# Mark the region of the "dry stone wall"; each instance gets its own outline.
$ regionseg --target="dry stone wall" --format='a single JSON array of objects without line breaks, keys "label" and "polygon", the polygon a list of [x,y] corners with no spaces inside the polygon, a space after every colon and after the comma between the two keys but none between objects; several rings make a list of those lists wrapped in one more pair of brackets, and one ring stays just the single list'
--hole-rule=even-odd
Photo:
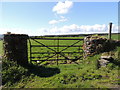
[{"label": "dry stone wall", "polygon": [[107,38],[102,38],[99,36],[88,36],[84,38],[83,51],[84,49],[84,58],[88,56],[92,56],[96,54],[104,52],[108,52],[114,49],[115,49],[115,47],[120,45],[120,41],[111,40],[105,39]]},{"label": "dry stone wall", "polygon": [[9,34],[4,34],[4,41],[3,45],[4,51],[4,57],[5,57],[9,60],[17,61],[18,64],[20,64],[24,65],[28,63],[28,54],[27,43],[28,35],[20,34],[13,34],[7,33]]}]

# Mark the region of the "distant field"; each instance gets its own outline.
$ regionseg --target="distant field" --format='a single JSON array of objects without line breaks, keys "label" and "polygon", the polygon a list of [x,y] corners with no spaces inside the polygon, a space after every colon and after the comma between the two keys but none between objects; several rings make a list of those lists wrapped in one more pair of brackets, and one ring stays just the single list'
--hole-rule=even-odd
[{"label": "distant field", "polygon": [[112,39],[116,40],[120,40],[120,34],[115,35],[114,33],[112,36]]},{"label": "distant field", "polygon": [[[112,34],[112,37],[110,37],[114,40],[120,40],[120,34]],[[108,38],[108,35],[105,35],[106,38]]]},{"label": "distant field", "polygon": [[3,41],[1,39],[0,41],[0,57],[3,53],[2,46],[3,48],[2,44],[3,46]]}]

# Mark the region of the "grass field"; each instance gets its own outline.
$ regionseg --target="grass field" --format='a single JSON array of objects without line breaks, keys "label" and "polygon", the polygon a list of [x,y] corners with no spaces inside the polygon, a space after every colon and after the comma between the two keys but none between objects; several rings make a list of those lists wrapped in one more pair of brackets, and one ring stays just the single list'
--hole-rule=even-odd
[{"label": "grass field", "polygon": [[[112,34],[112,37],[110,37],[114,40],[120,40],[120,34]],[[108,38],[108,36],[106,35],[104,36]]]},{"label": "grass field", "polygon": [[[89,57],[84,60],[79,60],[79,64],[71,63],[73,64],[60,64],[58,65],[54,64],[45,66],[43,65],[44,68],[40,67],[39,64],[38,64],[36,68],[31,68],[30,71],[31,71],[30,75],[25,77],[27,78],[26,79],[22,79],[18,82],[11,86],[9,87],[18,88],[117,88],[120,84],[120,80],[118,74],[119,65],[115,63],[110,63],[106,66],[108,67],[99,68],[98,70],[97,63],[98,65],[97,60],[100,58],[101,54],[90,57]],[[120,61],[120,59],[118,56],[120,52],[120,47],[118,47],[111,53],[114,53],[114,56],[116,61]],[[38,51],[43,52],[45,51],[54,52],[46,48],[34,48],[33,51],[36,52]],[[64,45],[62,44],[68,45],[73,43],[77,41],[72,40],[70,41],[59,41],[60,45]],[[41,42],[45,44],[46,45],[54,45],[57,43],[57,39],[55,42],[54,40],[50,42],[41,40]],[[79,52],[79,48],[77,47],[73,47],[75,48],[70,48],[63,52],[69,51],[68,52],[72,51],[73,52],[74,50]],[[118,40],[118,36],[113,34],[112,39]],[[32,44],[37,44],[36,42],[32,41],[31,40]],[[56,51],[57,49],[58,48],[50,47]],[[59,48],[59,50],[61,50],[66,47],[61,47],[63,48]],[[81,45],[82,45],[82,42],[77,43]],[[29,76],[34,76],[33,77],[29,79]],[[70,57],[73,58],[76,54]],[[70,37],[63,37],[66,38],[72,38]],[[80,37],[73,37],[76,38],[82,38]],[[42,56],[43,58],[45,55]],[[12,69],[10,70],[13,70],[13,67]],[[14,69],[18,69],[16,68],[14,68]],[[29,53],[29,48],[28,51]],[[57,57],[52,57],[55,58]],[[62,58],[64,57],[59,57]],[[41,54],[40,56],[41,58]],[[29,44],[28,45],[29,47]],[[6,86],[7,88],[7,85]]]},{"label": "grass field", "polygon": [[[13,87],[18,88],[51,88],[117,88],[118,86],[118,79],[119,81],[118,74],[118,66],[114,66],[114,65],[110,63],[105,69],[105,67],[103,68],[97,69],[97,64],[96,60],[99,59],[100,55],[97,55],[93,57],[89,57],[89,58],[85,60],[80,60],[82,61],[78,64],[80,65],[74,64],[59,64],[58,66],[56,65],[49,65],[45,67],[48,68],[58,68],[56,69],[61,71],[58,73],[56,73],[58,71],[50,69],[49,71],[45,69],[39,70],[41,71],[37,70],[37,76],[35,73],[35,77],[28,81],[29,82],[23,83],[25,82],[20,82],[13,86]],[[50,76],[51,74],[53,75],[51,76]],[[55,73],[54,74],[53,74],[51,73]]]},{"label": "grass field", "polygon": [[4,41],[0,40],[0,56],[2,56],[3,52],[3,42]]}]

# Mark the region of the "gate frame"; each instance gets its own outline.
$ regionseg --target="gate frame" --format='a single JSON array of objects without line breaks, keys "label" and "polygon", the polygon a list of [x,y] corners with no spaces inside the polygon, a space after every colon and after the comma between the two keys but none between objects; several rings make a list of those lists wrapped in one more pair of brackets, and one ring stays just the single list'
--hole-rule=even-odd
[{"label": "gate frame", "polygon": [[[80,58],[74,59],[70,59],[62,54],[62,52],[63,51],[71,47],[83,47],[83,45],[74,45],[80,42],[81,41],[85,42],[84,41],[84,39],[72,39],[58,38],[60,37],[56,38],[45,38],[47,37],[51,37],[49,36],[33,36],[29,37],[30,51],[30,63],[32,63],[32,61],[56,61],[58,66],[58,61],[61,60],[77,60],[83,57],[83,52],[84,54],[83,49],[79,49],[83,51],[81,52],[75,52],[78,53],[82,53],[82,56],[78,57]],[[55,54],[51,56],[47,58],[47,59],[51,58],[56,55],[57,55],[57,59],[49,60],[32,60],[32,58],[40,58],[38,57],[32,57],[32,54],[37,54],[42,53],[40,52],[32,52],[32,47],[45,47],[55,52],[50,52],[48,53],[53,53]],[[57,40],[57,45],[50,45],[48,46],[44,44],[39,41],[35,40],[36,39],[41,40],[39,39],[44,40]],[[75,42],[71,45],[59,45],[59,40],[77,40],[79,41]],[[35,42],[40,44],[42,45],[32,45],[30,39],[34,40]],[[64,59],[59,59],[59,55],[63,56],[64,57],[66,58]],[[59,52],[59,47],[67,47],[65,48],[60,51]],[[57,50],[55,50],[49,47],[57,47]],[[63,52],[64,53],[74,53],[72,52]],[[45,52],[41,52],[43,53],[45,53]],[[56,35],[55,37],[57,37]]]}]

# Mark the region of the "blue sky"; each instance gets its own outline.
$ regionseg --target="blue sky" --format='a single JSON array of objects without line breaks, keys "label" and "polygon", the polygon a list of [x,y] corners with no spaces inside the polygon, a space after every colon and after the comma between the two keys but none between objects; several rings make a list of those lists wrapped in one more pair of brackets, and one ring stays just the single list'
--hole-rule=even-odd
[{"label": "blue sky", "polygon": [[36,35],[55,34],[67,34],[94,33],[104,33],[108,32],[108,25],[111,20],[113,23],[113,32],[117,32],[118,30],[118,26],[117,28],[118,22],[118,3],[116,2],[77,2],[67,1],[65,2],[4,2],[0,3],[0,6],[2,3],[2,7],[0,16],[2,19],[2,21],[0,23],[0,33],[2,34],[7,32],[8,31],[12,32],[13,33],[23,33],[31,35]]}]

